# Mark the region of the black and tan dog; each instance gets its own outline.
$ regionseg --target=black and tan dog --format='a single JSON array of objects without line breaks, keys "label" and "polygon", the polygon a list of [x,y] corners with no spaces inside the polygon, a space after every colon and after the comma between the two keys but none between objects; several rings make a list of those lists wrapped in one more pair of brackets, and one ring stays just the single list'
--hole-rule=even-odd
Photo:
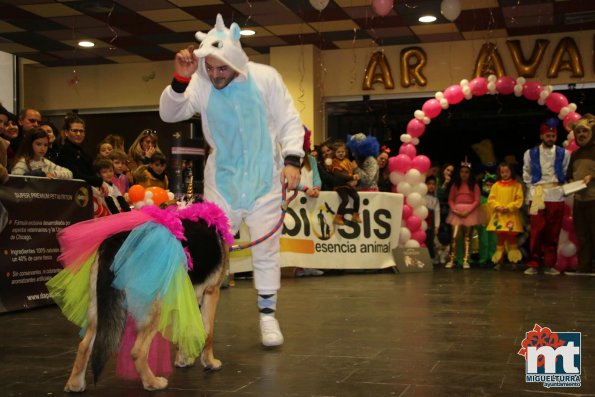
[{"label": "black and tan dog", "polygon": [[[125,297],[123,292],[112,287],[114,276],[110,269],[118,250],[131,232],[122,232],[108,238],[100,245],[96,259],[92,266],[89,294],[89,304],[86,333],[79,345],[73,368],[64,390],[68,392],[83,392],[86,387],[85,375],[88,362],[90,357],[95,383],[110,356],[117,352],[124,332],[127,316],[124,305]],[[213,356],[213,337],[215,316],[220,294],[220,285],[227,269],[229,248],[215,228],[202,221],[182,220],[186,241],[182,242],[183,246],[187,247],[194,264],[194,269],[188,273],[195,287],[196,295],[201,304],[202,319],[207,337],[201,356],[201,362],[206,368],[215,370],[221,368],[221,362]],[[166,388],[168,383],[167,379],[155,376],[148,364],[148,356],[151,343],[157,332],[161,303],[155,300],[146,322],[137,325],[138,334],[131,353],[135,368],[146,390],[158,390]],[[192,364],[178,353],[176,360],[177,367]]]}]

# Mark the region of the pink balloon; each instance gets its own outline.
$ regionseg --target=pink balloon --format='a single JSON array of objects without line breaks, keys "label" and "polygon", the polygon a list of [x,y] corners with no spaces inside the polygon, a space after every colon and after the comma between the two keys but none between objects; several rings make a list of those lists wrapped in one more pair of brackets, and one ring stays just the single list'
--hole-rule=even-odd
[{"label": "pink balloon", "polygon": [[415,118],[411,120],[410,120],[407,126],[406,130],[409,135],[415,138],[419,138],[425,131],[426,126],[425,125],[422,121]]},{"label": "pink balloon", "polygon": [[404,204],[403,207],[402,215],[402,219],[405,220],[409,218],[413,213],[413,209],[408,204]]},{"label": "pink balloon", "polygon": [[561,109],[569,104],[569,103],[567,99],[563,94],[554,92],[547,97],[546,101],[546,105],[551,111],[555,113],[559,113]]},{"label": "pink balloon", "polygon": [[431,119],[436,117],[441,113],[442,109],[440,102],[436,99],[430,99],[426,101],[422,107],[422,111],[423,111],[425,115]]},{"label": "pink balloon", "polygon": [[373,0],[372,3],[372,7],[375,13],[379,15],[380,16],[385,16],[390,12],[393,7],[393,0]]},{"label": "pink balloon", "polygon": [[572,152],[578,149],[579,147],[574,139],[571,139],[567,147],[565,148],[570,152]]},{"label": "pink balloon", "polygon": [[410,143],[404,143],[400,146],[399,150],[399,154],[403,154],[408,156],[411,160],[412,159],[416,157],[416,149],[414,145]]},{"label": "pink balloon", "polygon": [[536,101],[540,98],[540,94],[543,90],[543,85],[540,83],[536,81],[529,81],[524,84],[523,87],[522,93],[525,98],[529,100],[533,100]]},{"label": "pink balloon", "polygon": [[579,114],[575,112],[569,112],[566,116],[563,121],[563,125],[566,130],[568,130],[568,125],[570,122],[574,123],[579,120],[582,116]]},{"label": "pink balloon", "polygon": [[513,93],[514,91],[514,87],[516,84],[516,80],[513,78],[509,76],[503,76],[499,78],[498,78],[496,82],[496,89],[499,94],[505,95],[509,95]]},{"label": "pink balloon", "polygon": [[406,226],[412,233],[419,230],[421,226],[422,222],[421,218],[416,215],[410,215],[406,220]]},{"label": "pink balloon", "polygon": [[464,94],[460,85],[456,84],[448,87],[444,92],[444,97],[450,105],[452,105],[460,103],[464,98]]},{"label": "pink balloon", "polygon": [[411,239],[418,241],[421,244],[425,242],[426,238],[426,232],[422,230],[416,230],[416,231],[411,233]]},{"label": "pink balloon", "polygon": [[484,77],[476,77],[469,82],[469,86],[474,97],[475,96],[481,96],[485,95],[488,91],[487,83],[487,79]]},{"label": "pink balloon", "polygon": [[420,173],[424,173],[428,171],[430,167],[431,163],[429,158],[427,156],[423,155],[418,155],[413,158],[412,163],[411,165],[413,169],[417,169]]},{"label": "pink balloon", "polygon": [[411,159],[408,155],[400,154],[399,155],[389,158],[389,170],[398,172],[405,173],[411,168]]}]

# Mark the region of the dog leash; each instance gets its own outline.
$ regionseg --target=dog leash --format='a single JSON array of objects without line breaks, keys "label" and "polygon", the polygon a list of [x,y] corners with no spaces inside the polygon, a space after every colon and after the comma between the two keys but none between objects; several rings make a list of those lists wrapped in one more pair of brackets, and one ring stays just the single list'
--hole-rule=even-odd
[{"label": "dog leash", "polygon": [[278,222],[273,228],[270,232],[256,240],[254,240],[246,244],[237,244],[230,247],[230,252],[238,251],[252,247],[266,240],[270,237],[276,233],[283,224],[284,220],[289,204],[298,194],[298,190],[293,190],[293,194],[287,200],[287,184],[284,184],[282,191],[282,202],[281,206],[282,212],[280,218]]}]

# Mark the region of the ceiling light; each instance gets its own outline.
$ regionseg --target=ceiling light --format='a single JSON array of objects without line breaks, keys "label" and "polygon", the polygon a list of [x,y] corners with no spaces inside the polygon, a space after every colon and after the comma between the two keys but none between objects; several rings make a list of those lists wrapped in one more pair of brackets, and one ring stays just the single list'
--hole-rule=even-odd
[{"label": "ceiling light", "polygon": [[424,23],[430,23],[436,21],[437,18],[435,16],[431,15],[424,15],[419,18],[418,21]]},{"label": "ceiling light", "polygon": [[243,36],[250,36],[255,35],[256,32],[254,30],[248,29],[244,29],[240,31],[240,34]]},{"label": "ceiling light", "polygon": [[83,40],[79,42],[78,45],[82,47],[89,48],[93,47],[96,45],[92,42],[87,40]]}]

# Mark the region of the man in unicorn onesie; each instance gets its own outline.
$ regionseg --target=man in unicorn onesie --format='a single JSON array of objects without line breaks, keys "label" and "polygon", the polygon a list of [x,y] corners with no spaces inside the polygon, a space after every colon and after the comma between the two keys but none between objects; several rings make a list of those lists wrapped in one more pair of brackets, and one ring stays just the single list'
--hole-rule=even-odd
[{"label": "man in unicorn onesie", "polygon": [[556,275],[560,272],[554,268],[557,258],[557,249],[564,210],[564,197],[561,185],[565,182],[565,177],[569,161],[569,153],[564,148],[556,146],[558,121],[554,119],[549,119],[540,125],[540,132],[541,144],[526,151],[524,155],[523,180],[528,189],[527,198],[530,203],[530,257],[525,274],[530,275],[536,275],[540,266],[545,267],[544,273],[550,275]]},{"label": "man in unicorn onesie", "polygon": [[[207,33],[197,32],[196,37],[201,43],[197,50],[192,46],[177,52],[174,62],[174,77],[170,86],[166,87],[160,98],[160,117],[167,122],[176,122],[189,119],[197,112],[201,114],[202,127],[205,138],[211,149],[204,172],[204,197],[219,205],[228,215],[233,233],[238,231],[242,220],[248,226],[252,239],[262,237],[271,231],[280,219],[282,185],[287,183],[287,189],[296,189],[300,179],[300,164],[304,154],[303,148],[304,132],[300,118],[292,99],[279,73],[270,66],[250,62],[240,43],[240,27],[234,22],[228,30],[218,13],[214,28]],[[259,311],[262,342],[263,346],[280,346],[284,339],[275,315],[278,290],[280,286],[280,231],[252,248],[253,273]]]}]

